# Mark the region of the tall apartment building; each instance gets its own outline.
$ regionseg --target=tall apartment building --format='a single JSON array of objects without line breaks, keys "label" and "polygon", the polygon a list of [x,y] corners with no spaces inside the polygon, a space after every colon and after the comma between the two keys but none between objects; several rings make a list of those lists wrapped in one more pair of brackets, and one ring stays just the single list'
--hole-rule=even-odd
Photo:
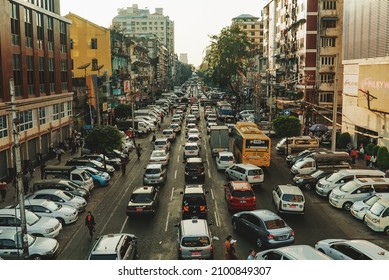
[{"label": "tall apartment building", "polygon": [[69,31],[70,21],[60,15],[60,0],[54,0],[40,1],[36,0],[0,0],[2,11],[0,18],[0,153],[0,178],[11,177],[14,166],[12,120],[10,110],[10,79],[14,80],[14,84],[19,124],[19,134],[21,146],[21,159],[36,162],[41,154],[43,158],[49,154],[51,145],[55,146],[70,136],[73,112],[72,107],[73,98],[71,74],[70,42]]},{"label": "tall apartment building", "polygon": [[244,31],[251,42],[259,47],[259,46],[261,42],[261,37],[262,37],[260,32],[261,30],[261,25],[258,17],[253,16],[249,14],[242,14],[232,19],[232,24],[234,24],[238,25],[241,30]]},{"label": "tall apartment building", "polygon": [[263,51],[267,66],[266,73],[263,74],[265,85],[271,84],[272,95],[277,99],[277,106],[279,110],[288,109],[293,113],[302,114],[301,119],[305,125],[316,122],[330,123],[332,117],[333,96],[337,92],[339,107],[341,102],[341,91],[336,89],[336,81],[340,86],[342,77],[341,59],[342,43],[342,8],[343,0],[270,0],[263,9],[264,25],[264,47]]},{"label": "tall apartment building", "polygon": [[389,147],[389,73],[389,2],[384,0],[372,1],[362,1],[344,0],[343,57],[344,76],[343,85],[342,132],[349,132],[353,137],[353,142],[354,146],[364,143],[375,142],[379,145]]}]

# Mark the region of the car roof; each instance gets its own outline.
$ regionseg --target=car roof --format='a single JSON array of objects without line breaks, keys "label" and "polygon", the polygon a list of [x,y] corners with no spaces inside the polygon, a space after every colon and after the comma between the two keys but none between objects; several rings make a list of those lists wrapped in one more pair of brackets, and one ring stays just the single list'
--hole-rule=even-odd
[{"label": "car roof", "polygon": [[112,253],[116,253],[116,250],[117,246],[125,234],[119,233],[117,234],[110,234],[101,236],[92,251],[92,254],[105,254],[109,252]]},{"label": "car roof", "polygon": [[187,194],[204,194],[204,186],[202,185],[186,185],[184,189],[184,193]]},{"label": "car roof", "polygon": [[201,235],[204,236],[208,236],[208,225],[206,220],[202,219],[189,219],[187,220],[182,220],[181,223],[181,227],[182,235],[185,236],[197,236]]},{"label": "car roof", "polygon": [[278,186],[283,193],[292,194],[296,194],[303,195],[303,194],[300,188],[296,186],[290,185],[278,185]]},{"label": "car roof", "polygon": [[356,240],[335,239],[330,239],[326,240],[323,240],[329,243],[331,245],[337,243],[344,243],[354,248],[363,253],[371,258],[376,259],[383,259],[388,260],[389,258],[389,251],[388,251],[381,247],[369,241],[365,240],[355,239]]},{"label": "car roof", "polygon": [[233,153],[232,152],[225,151],[217,153],[221,156],[233,156]]},{"label": "car roof", "polygon": [[202,162],[202,159],[197,157],[191,157],[193,158],[188,158],[187,161],[187,163],[193,163],[191,162],[195,163]]},{"label": "car roof", "polygon": [[274,249],[263,251],[257,254],[261,255],[269,251],[277,251],[281,252],[289,258],[291,259],[304,260],[330,260],[331,258],[308,245],[290,245],[292,246],[287,246],[275,249]]},{"label": "car roof", "polygon": [[242,213],[250,213],[255,216],[265,221],[279,219],[283,220],[282,218],[275,213],[269,210],[265,209],[256,209],[258,210],[239,212]]},{"label": "car roof", "polygon": [[261,169],[261,168],[255,165],[248,163],[241,163],[237,164],[234,165],[247,169]]},{"label": "car roof", "polygon": [[157,169],[162,168],[162,164],[159,164],[156,163],[152,164],[148,164],[146,168],[147,169]]},{"label": "car roof", "polygon": [[186,141],[185,146],[197,146],[199,145],[195,142],[187,142]]},{"label": "car roof", "polygon": [[155,188],[152,186],[144,186],[136,188],[133,192],[133,194],[147,193],[151,193]]},{"label": "car roof", "polygon": [[168,139],[166,138],[157,138],[155,141],[155,142],[158,141],[168,142]]},{"label": "car roof", "polygon": [[230,183],[233,189],[236,190],[252,190],[251,184],[246,181],[230,181]]}]

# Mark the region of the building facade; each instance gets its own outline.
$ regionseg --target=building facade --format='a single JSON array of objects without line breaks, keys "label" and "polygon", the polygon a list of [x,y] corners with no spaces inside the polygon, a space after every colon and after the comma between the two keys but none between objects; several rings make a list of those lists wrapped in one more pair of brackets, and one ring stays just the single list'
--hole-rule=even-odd
[{"label": "building facade", "polygon": [[342,132],[349,132],[352,136],[353,145],[366,144],[370,142],[374,142],[381,146],[389,147],[389,94],[389,16],[388,12],[389,8],[389,2],[384,0],[378,1],[360,1],[344,0],[343,57],[344,76],[343,81],[343,85]]},{"label": "building facade", "polygon": [[44,158],[50,155],[50,147],[63,143],[70,135],[72,127],[73,115],[72,105],[73,101],[70,48],[70,21],[60,15],[59,0],[38,1],[32,0],[27,1],[17,0],[0,0],[0,6],[2,10],[0,17],[0,157],[0,178],[12,177],[15,164],[13,149],[14,142],[10,109],[11,93],[10,80],[13,79],[19,123],[18,127],[21,146],[21,160],[37,162],[41,155]]}]

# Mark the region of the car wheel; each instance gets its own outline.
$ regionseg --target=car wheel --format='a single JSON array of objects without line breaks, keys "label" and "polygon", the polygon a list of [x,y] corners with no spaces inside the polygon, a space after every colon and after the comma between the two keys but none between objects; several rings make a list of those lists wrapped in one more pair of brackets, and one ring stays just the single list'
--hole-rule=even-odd
[{"label": "car wheel", "polygon": [[384,233],[388,236],[389,236],[389,227],[387,227],[384,229]]},{"label": "car wheel", "polygon": [[263,243],[261,239],[261,238],[258,237],[256,240],[256,244],[259,249],[262,249],[263,247]]},{"label": "car wheel", "polygon": [[65,224],[65,223],[64,219],[60,218],[57,218],[57,219],[62,225],[63,227]]},{"label": "car wheel", "polygon": [[306,191],[310,191],[312,188],[311,184],[307,183],[304,185],[304,188]]},{"label": "car wheel", "polygon": [[233,230],[236,231],[237,231],[237,225],[235,221],[233,221],[232,226],[233,226]]},{"label": "car wheel", "polygon": [[343,205],[343,209],[347,211],[350,211],[351,205],[352,207],[352,202],[345,202]]},{"label": "car wheel", "polygon": [[42,260],[42,257],[39,255],[33,255],[29,258],[32,260]]}]

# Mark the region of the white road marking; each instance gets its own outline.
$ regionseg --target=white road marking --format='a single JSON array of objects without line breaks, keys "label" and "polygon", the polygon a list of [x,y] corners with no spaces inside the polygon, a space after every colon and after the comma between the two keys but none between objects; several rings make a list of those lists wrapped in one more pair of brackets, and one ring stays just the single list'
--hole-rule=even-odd
[{"label": "white road marking", "polygon": [[219,212],[218,209],[218,205],[216,199],[215,201],[215,211],[216,209],[215,214],[215,218],[216,224],[219,228],[220,224],[220,219],[218,213]]},{"label": "white road marking", "polygon": [[166,223],[165,228],[165,232],[167,232],[169,220],[170,212],[168,212]]},{"label": "white road marking", "polygon": [[214,193],[212,188],[211,190],[211,194],[212,200],[216,199],[214,197]]},{"label": "white road marking", "polygon": [[177,176],[177,170],[175,170],[175,174],[174,177],[176,180]]},{"label": "white road marking", "polygon": [[171,193],[170,200],[171,202],[173,200],[174,188],[173,186]]},{"label": "white road marking", "polygon": [[177,164],[179,161],[180,156],[178,154],[177,159]]},{"label": "white road marking", "polygon": [[179,151],[181,151],[181,147],[183,146],[179,146],[178,152]]},{"label": "white road marking", "polygon": [[208,168],[208,177],[211,178],[210,168],[209,170]]}]

